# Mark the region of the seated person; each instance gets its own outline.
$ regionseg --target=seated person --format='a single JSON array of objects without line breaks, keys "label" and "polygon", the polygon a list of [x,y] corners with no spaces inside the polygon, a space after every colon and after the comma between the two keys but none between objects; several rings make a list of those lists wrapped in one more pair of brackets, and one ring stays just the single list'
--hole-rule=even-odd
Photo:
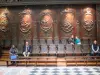
[{"label": "seated person", "polygon": [[75,44],[77,45],[81,45],[81,41],[76,35],[75,40]]},{"label": "seated person", "polygon": [[[17,59],[18,54],[17,56],[18,50],[13,44],[11,48],[10,49],[10,53],[9,51],[10,57],[10,59],[13,60]],[[16,62],[13,62],[15,61],[11,62],[13,64]]]},{"label": "seated person", "polygon": [[94,55],[99,55],[99,45],[98,45],[96,40],[94,40],[93,44],[91,46],[91,50],[90,54],[91,56]]},{"label": "seated person", "polygon": [[24,47],[23,48],[23,53],[24,57],[29,57],[31,51],[31,47],[28,42],[26,42]]},{"label": "seated person", "polygon": [[72,34],[71,39],[70,37],[68,42],[70,42],[68,43],[74,45],[75,41],[74,43],[74,36]]}]

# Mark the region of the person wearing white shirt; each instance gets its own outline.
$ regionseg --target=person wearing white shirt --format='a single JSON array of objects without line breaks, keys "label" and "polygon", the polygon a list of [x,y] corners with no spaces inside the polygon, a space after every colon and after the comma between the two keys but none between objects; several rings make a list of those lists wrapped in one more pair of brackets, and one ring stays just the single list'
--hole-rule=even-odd
[{"label": "person wearing white shirt", "polygon": [[31,52],[31,47],[28,42],[26,42],[24,47],[23,48],[23,53],[24,57],[29,57],[29,56]]}]

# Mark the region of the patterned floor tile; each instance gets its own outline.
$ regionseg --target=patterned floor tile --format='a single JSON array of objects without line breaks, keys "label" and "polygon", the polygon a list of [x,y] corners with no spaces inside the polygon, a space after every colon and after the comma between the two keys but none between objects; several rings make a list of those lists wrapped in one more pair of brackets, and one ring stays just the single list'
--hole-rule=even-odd
[{"label": "patterned floor tile", "polygon": [[80,66],[76,67],[71,66],[67,67],[0,67],[0,75],[100,75],[100,67],[98,66],[99,67],[95,66],[89,66],[91,67],[87,66],[89,67],[82,66],[78,67]]}]

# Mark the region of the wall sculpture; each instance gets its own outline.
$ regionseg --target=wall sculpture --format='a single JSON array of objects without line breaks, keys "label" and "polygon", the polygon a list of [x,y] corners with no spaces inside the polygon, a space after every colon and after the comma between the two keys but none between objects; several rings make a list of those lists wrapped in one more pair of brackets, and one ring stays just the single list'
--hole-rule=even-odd
[{"label": "wall sculpture", "polygon": [[93,35],[91,34],[90,33],[93,29],[95,24],[94,17],[94,13],[92,9],[90,8],[85,8],[83,11],[83,27],[86,31],[88,34],[86,35]]},{"label": "wall sculpture", "polygon": [[54,20],[53,22],[52,11],[47,9],[45,10],[43,10],[40,14],[40,31],[41,29],[40,37],[44,37],[48,38],[52,37],[53,28],[53,24]]},{"label": "wall sculpture", "polygon": [[9,23],[8,19],[9,21],[9,17],[10,13],[8,9],[6,8],[1,8],[0,11],[0,37],[1,35],[0,40],[11,39],[10,36],[10,32]]},{"label": "wall sculpture", "polygon": [[62,16],[61,21],[61,25],[60,25],[62,32],[63,30],[62,34],[65,34],[61,36],[64,37],[68,36],[68,34],[72,34],[74,21],[75,19],[75,15],[73,14],[75,14],[73,9],[69,8],[66,9],[61,12]]},{"label": "wall sculpture", "polygon": [[0,9],[0,29],[2,32],[6,32],[8,29],[8,17],[7,19],[8,10],[6,9]]},{"label": "wall sculpture", "polygon": [[19,27],[21,32],[24,39],[27,39],[28,38],[30,33],[31,33],[32,23],[32,14],[31,16],[32,12],[30,9],[26,9],[20,13],[21,18],[20,21],[20,27]]}]

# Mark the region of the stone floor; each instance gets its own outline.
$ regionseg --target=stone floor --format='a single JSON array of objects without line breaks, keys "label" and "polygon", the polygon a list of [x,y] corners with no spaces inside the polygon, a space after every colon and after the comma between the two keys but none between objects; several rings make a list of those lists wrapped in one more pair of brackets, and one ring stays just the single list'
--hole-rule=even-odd
[{"label": "stone floor", "polygon": [[14,66],[10,67],[6,67],[2,66],[0,68],[0,75],[100,75],[100,66],[87,66],[89,67],[82,66],[72,67],[74,66],[62,67],[33,67],[35,66],[29,67],[12,67]]}]

